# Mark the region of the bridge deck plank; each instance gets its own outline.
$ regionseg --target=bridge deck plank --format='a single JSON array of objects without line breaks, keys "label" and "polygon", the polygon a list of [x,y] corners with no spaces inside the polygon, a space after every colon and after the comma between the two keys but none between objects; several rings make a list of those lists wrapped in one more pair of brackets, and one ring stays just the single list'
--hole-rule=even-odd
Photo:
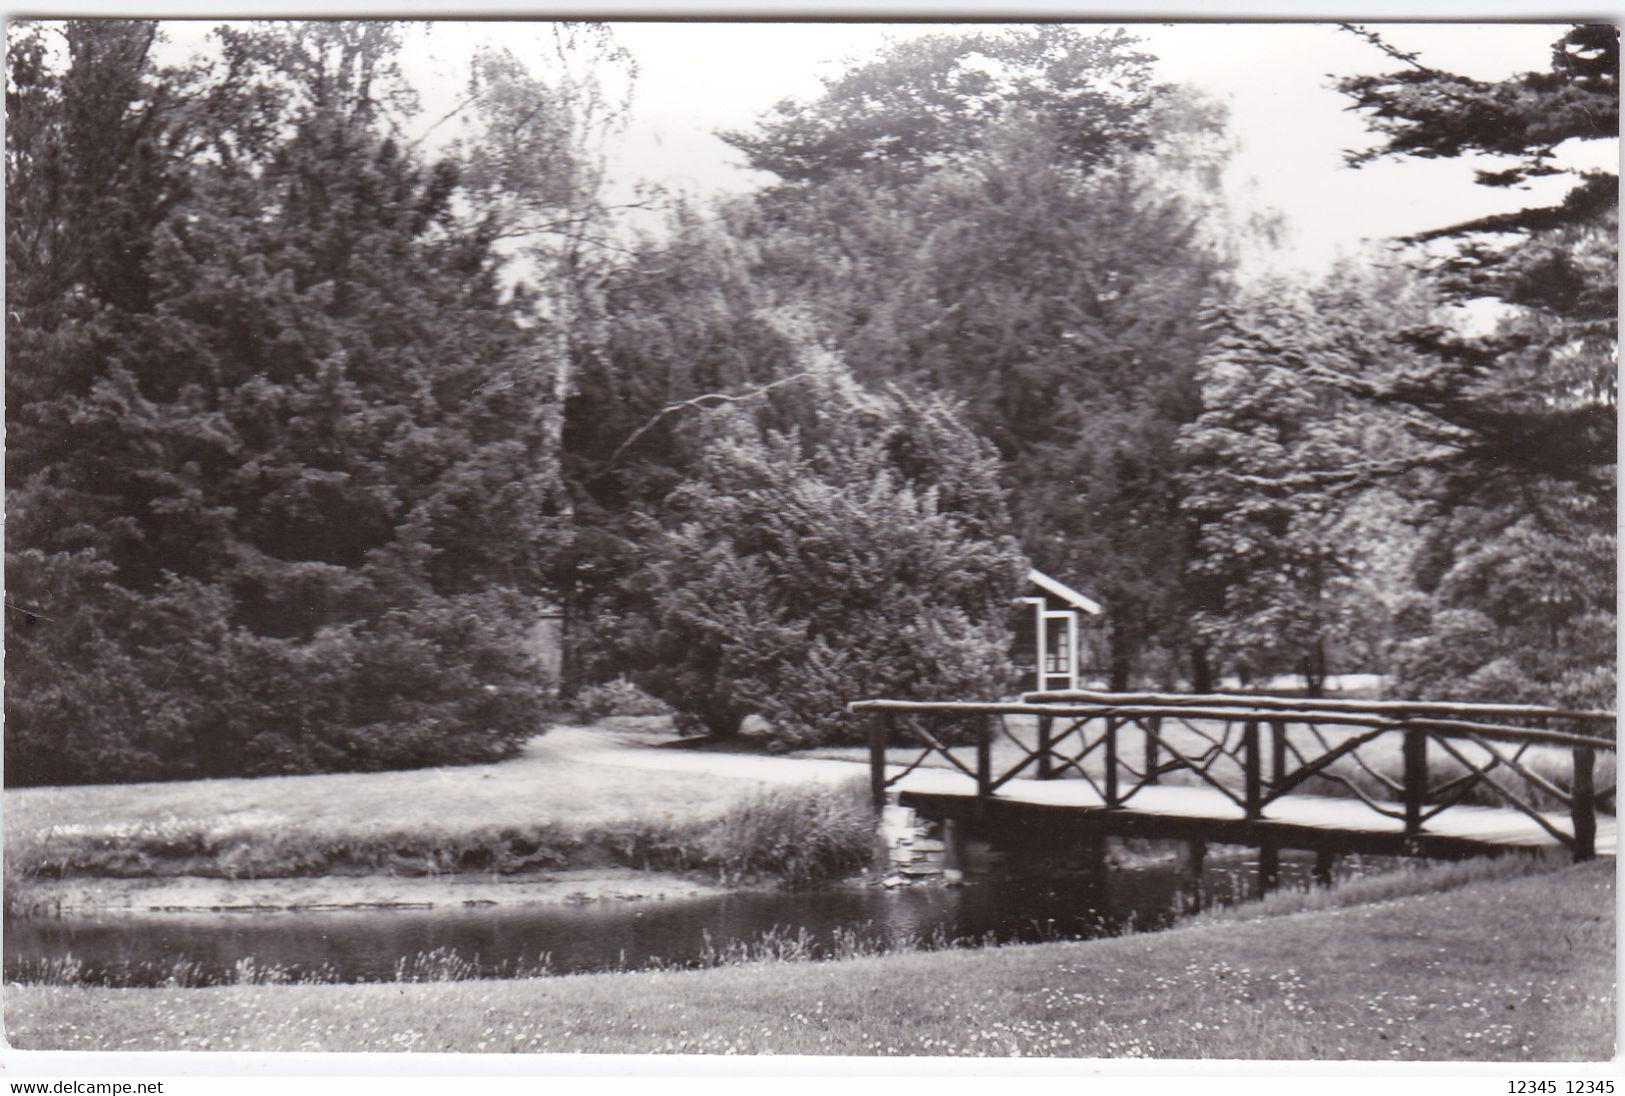
[{"label": "bridge deck plank", "polygon": [[[1534,820],[1512,808],[1458,805],[1429,820],[1423,827],[1424,834],[1495,846],[1531,848],[1556,847],[1559,843]],[[1264,821],[1345,833],[1401,835],[1403,820],[1382,815],[1357,799],[1294,794],[1270,804],[1264,811]],[[1235,822],[1243,816],[1234,803],[1214,788],[1163,784],[1143,788],[1118,811],[1128,814]],[[1092,811],[1106,810],[1101,796],[1083,779],[1043,780],[1016,778],[1001,786],[995,799],[1009,802]],[[959,772],[937,769],[919,769],[902,778],[893,788],[903,793],[976,798],[976,782]],[[1600,855],[1616,854],[1616,821],[1613,816],[1598,815],[1595,851]],[[1567,814],[1547,813],[1545,818],[1563,833],[1573,832]],[[1402,813],[1400,804],[1383,804],[1386,808]]]}]

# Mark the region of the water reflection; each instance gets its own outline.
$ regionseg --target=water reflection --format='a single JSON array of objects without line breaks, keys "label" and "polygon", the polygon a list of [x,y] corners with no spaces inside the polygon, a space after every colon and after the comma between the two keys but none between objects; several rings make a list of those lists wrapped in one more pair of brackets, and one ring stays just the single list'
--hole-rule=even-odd
[{"label": "water reflection", "polygon": [[[814,955],[971,942],[1022,942],[1096,937],[1130,926],[1145,929],[1165,926],[1187,908],[1189,883],[1171,862],[1110,871],[1105,879],[1082,877],[1010,878],[958,887],[841,887],[814,891],[747,893],[708,898],[497,907],[265,913],[163,913],[5,922],[6,978],[26,977],[39,962],[75,957],[88,981],[160,980],[182,960],[199,981],[231,980],[239,962],[342,981],[392,980],[402,976],[402,961],[427,953],[456,957],[465,972],[504,977],[546,968],[556,973],[702,964],[769,938],[801,940]],[[1241,859],[1207,861],[1201,884],[1206,902],[1234,900],[1249,893],[1254,863]],[[1282,855],[1282,886],[1307,886],[1313,861]]]}]

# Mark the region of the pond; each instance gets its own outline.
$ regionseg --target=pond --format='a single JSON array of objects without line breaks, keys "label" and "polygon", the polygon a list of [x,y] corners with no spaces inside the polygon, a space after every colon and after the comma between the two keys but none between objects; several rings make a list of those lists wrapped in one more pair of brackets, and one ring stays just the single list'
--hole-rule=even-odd
[{"label": "pond", "polygon": [[[1083,939],[1136,928],[1165,928],[1187,908],[1189,880],[1169,861],[1111,870],[1105,878],[1008,878],[956,887],[843,886],[817,890],[749,892],[712,897],[570,904],[262,913],[128,913],[48,919],[7,919],[3,954],[6,980],[38,980],[43,969],[73,966],[72,980],[95,984],[207,984],[238,979],[240,962],[290,978],[343,982],[413,980],[451,975],[488,977],[709,965],[767,951],[810,957],[968,944]],[[1238,901],[1250,892],[1257,862],[1210,856],[1203,874],[1201,905]],[[1313,859],[1281,855],[1281,884],[1307,887]],[[1344,872],[1371,870],[1350,856]]]}]

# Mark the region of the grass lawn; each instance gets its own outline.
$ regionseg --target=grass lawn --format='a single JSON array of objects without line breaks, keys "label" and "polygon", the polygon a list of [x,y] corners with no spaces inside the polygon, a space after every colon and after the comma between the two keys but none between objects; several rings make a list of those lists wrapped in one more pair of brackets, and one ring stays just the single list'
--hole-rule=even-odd
[{"label": "grass lawn", "polygon": [[673,735],[658,726],[632,724],[598,729],[561,728],[532,740],[517,758],[491,764],[375,773],[333,774],[18,789],[5,792],[6,830],[13,833],[155,827],[177,820],[214,820],[221,824],[313,826],[329,831],[418,826],[429,820],[446,829],[553,822],[571,825],[601,825],[659,809],[692,815],[716,811],[731,793],[745,793],[772,777],[719,771],[710,786],[696,787],[677,750],[667,754],[673,764],[656,766],[628,764],[625,755]]},{"label": "grass lawn", "polygon": [[820,963],[771,963],[698,972],[599,975],[522,981],[336,986],[238,986],[206,989],[101,989],[12,985],[5,990],[5,1033],[13,1046],[26,1049],[431,1051],[1023,1056],[1289,1059],[1602,1060],[1615,1053],[1614,863],[1602,861],[1543,874],[1481,881],[1457,889],[1346,908],[1204,922],[1156,934],[1089,942],[901,955]]},{"label": "grass lawn", "polygon": [[358,871],[422,874],[474,870],[548,870],[588,861],[643,866],[641,848],[670,842],[675,831],[728,824],[774,789],[797,792],[863,784],[862,769],[838,762],[711,754],[653,748],[671,732],[660,720],[614,720],[592,729],[560,728],[531,741],[519,757],[494,764],[379,773],[315,775],[6,790],[4,797],[7,884],[21,891],[32,877],[200,875],[257,878]]}]

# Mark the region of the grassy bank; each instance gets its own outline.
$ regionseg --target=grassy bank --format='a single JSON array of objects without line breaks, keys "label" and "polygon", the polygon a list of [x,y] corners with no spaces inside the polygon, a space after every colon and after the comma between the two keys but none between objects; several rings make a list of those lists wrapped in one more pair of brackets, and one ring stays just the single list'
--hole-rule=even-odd
[{"label": "grassy bank", "polygon": [[20,839],[6,857],[7,910],[27,911],[33,881],[78,876],[125,878],[184,876],[248,879],[365,873],[427,875],[474,871],[506,874],[611,865],[644,870],[701,874],[723,884],[771,881],[800,885],[845,876],[872,860],[876,833],[864,783],[854,783],[831,789],[765,789],[742,795],[713,812],[685,820],[668,811],[649,811],[597,825],[548,822],[521,826],[442,828],[431,819],[415,826],[330,834],[301,829],[259,831],[180,822],[54,838],[34,845]]},{"label": "grassy bank", "polygon": [[1532,875],[1467,882],[1449,892],[1230,923],[1200,922],[1167,932],[1091,942],[889,956],[823,963],[760,963],[709,971],[599,975],[506,982],[339,986],[237,986],[212,989],[96,989],[43,986],[6,988],[5,1029],[14,1047],[48,1049],[862,1054],[1294,1059],[1597,1060],[1614,1051],[1614,865],[1603,862]]},{"label": "grassy bank", "polygon": [[1410,860],[1400,862],[1390,870],[1349,878],[1329,887],[1316,886],[1277,889],[1262,898],[1225,906],[1214,906],[1186,919],[1187,924],[1245,921],[1319,911],[1337,910],[1416,896],[1441,894],[1475,884],[1519,879],[1565,872],[1573,863],[1567,850],[1548,849],[1532,853],[1522,852],[1496,857],[1481,857],[1455,861]]},{"label": "grassy bank", "polygon": [[659,732],[590,733],[574,729],[543,736],[519,759],[494,765],[426,771],[16,790],[5,793],[7,908],[26,908],[31,881],[74,877],[143,878],[170,876],[257,879],[368,873],[413,876],[466,872],[516,873],[602,866],[703,873],[725,884],[761,878],[803,883],[847,873],[868,861],[875,839],[863,780],[847,766],[764,759],[734,767],[651,747]]}]

